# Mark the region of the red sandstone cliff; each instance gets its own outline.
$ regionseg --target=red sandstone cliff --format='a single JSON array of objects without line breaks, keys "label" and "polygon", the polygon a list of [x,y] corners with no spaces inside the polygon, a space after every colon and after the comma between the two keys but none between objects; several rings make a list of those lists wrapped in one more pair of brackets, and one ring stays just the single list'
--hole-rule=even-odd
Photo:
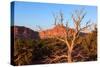
[{"label": "red sandstone cliff", "polygon": [[[66,27],[62,25],[56,25],[56,26],[52,28],[47,30],[41,31],[39,33],[40,38],[43,39],[57,36],[64,37],[66,34],[67,36],[66,31]],[[68,35],[72,35],[74,33],[74,29],[71,29],[70,27],[68,34]]]},{"label": "red sandstone cliff", "polygon": [[[10,29],[13,29],[11,30],[14,34],[14,37],[15,39],[18,38],[33,39],[43,39],[50,38],[58,36],[63,37],[66,35],[67,35],[66,32],[66,27],[62,25],[58,24],[60,25],[57,25],[54,27],[53,28],[41,31],[38,32],[31,29],[27,28],[23,26],[14,26]],[[71,29],[70,27],[68,34],[68,36],[70,36],[74,33],[74,29]]]}]

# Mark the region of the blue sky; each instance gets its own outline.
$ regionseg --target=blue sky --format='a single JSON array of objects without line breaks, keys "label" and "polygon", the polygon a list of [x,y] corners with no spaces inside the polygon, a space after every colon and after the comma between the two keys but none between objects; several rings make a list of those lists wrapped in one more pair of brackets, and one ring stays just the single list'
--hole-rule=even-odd
[{"label": "blue sky", "polygon": [[97,22],[97,7],[95,6],[87,6],[79,5],[63,4],[56,4],[44,3],[24,2],[15,2],[14,17],[14,25],[23,26],[25,26],[35,30],[39,29],[38,28],[37,26],[39,26],[44,29],[52,27],[54,23],[54,19],[52,13],[59,13],[60,9],[64,14],[64,21],[65,19],[64,23],[67,19],[69,22],[71,23],[69,23],[72,28],[73,26],[73,25],[71,17],[71,13],[75,10],[79,9],[84,8],[84,9],[87,13],[84,19],[83,24],[90,19],[91,19],[92,22]]}]

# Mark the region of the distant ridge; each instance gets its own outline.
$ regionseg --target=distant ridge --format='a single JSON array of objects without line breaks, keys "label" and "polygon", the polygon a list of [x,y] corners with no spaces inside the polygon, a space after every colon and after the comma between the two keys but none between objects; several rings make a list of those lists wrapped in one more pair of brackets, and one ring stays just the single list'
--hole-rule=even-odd
[{"label": "distant ridge", "polygon": [[39,39],[39,33],[38,32],[26,27],[22,26],[12,26],[11,29],[11,33],[14,33],[14,38],[17,39],[15,38],[20,38],[25,39],[23,38],[28,39]]},{"label": "distant ridge", "polygon": [[[35,31],[29,28],[22,26],[13,26],[11,27],[12,31],[11,29],[12,32],[10,33],[14,33],[14,38],[17,39],[15,38],[29,39],[43,39],[50,38],[51,36],[51,38],[55,36],[59,36],[63,37],[63,36],[67,35],[66,32],[66,27],[62,25],[56,25],[56,26],[50,29],[44,30],[37,32],[39,31]],[[70,28],[68,34],[70,36],[71,36],[75,33],[74,29]],[[83,36],[87,34],[88,33],[80,32],[80,35]]]},{"label": "distant ridge", "polygon": [[[63,25],[59,24],[53,27],[53,28],[42,31],[39,32],[40,38],[42,39],[56,36],[64,37],[66,34],[67,36],[66,31],[66,27]],[[70,28],[68,34],[69,35],[71,36],[74,32],[74,31],[75,30]]]}]

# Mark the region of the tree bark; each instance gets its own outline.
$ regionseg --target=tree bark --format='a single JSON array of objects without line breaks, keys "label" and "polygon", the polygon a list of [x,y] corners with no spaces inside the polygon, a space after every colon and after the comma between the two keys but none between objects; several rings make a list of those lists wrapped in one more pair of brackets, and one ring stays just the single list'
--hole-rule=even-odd
[{"label": "tree bark", "polygon": [[71,57],[72,50],[68,50],[68,63],[71,63],[72,61],[72,55]]}]

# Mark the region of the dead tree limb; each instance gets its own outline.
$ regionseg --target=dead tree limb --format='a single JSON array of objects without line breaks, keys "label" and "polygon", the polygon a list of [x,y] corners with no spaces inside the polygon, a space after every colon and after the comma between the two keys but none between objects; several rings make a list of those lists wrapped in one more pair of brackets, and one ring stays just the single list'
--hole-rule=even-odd
[{"label": "dead tree limb", "polygon": [[[55,37],[57,36],[53,37],[65,43],[68,49],[67,53],[68,55],[67,56],[68,62],[72,62],[72,55],[71,57],[73,49],[76,44],[75,43],[76,39],[78,38],[81,31],[85,29],[86,29],[92,25],[88,24],[91,22],[89,21],[85,23],[87,24],[83,27],[80,26],[82,26],[81,23],[82,25],[82,20],[83,20],[86,14],[87,13],[82,10],[77,10],[72,14],[72,18],[74,26],[74,34],[72,34],[71,43],[70,43],[68,39],[69,39],[69,34],[68,36],[69,31],[70,31],[68,24],[68,22],[67,20],[66,27],[66,33],[67,35],[63,36],[65,37]],[[60,17],[60,22],[63,22],[63,15],[60,11],[60,16],[61,18]]]}]

